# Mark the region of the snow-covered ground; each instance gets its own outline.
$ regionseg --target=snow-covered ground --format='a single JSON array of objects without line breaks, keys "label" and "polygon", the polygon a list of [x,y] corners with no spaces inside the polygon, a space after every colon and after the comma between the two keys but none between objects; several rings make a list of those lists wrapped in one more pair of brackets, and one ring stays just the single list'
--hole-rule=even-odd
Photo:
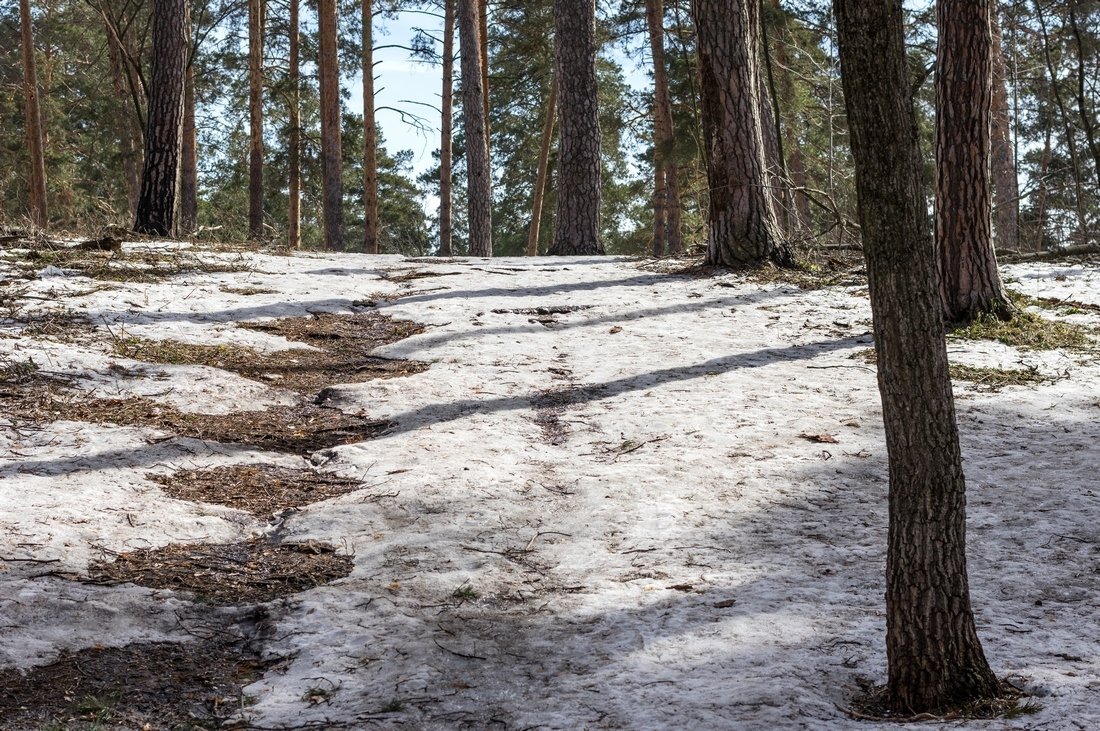
[{"label": "snow-covered ground", "polygon": [[[254,256],[247,272],[187,275],[159,284],[125,284],[71,298],[90,283],[75,276],[32,281],[30,292],[98,322],[103,342],[79,345],[18,337],[0,338],[0,351],[49,371],[77,375],[100,395],[152,395],[185,410],[219,413],[286,402],[287,394],[222,371],[196,366],[145,365],[143,378],[111,366],[140,365],[110,354],[109,338],[118,334],[277,349],[291,344],[237,324],[319,311],[354,312],[353,302],[372,299],[382,313],[428,325],[424,332],[381,349],[378,354],[430,362],[430,369],[405,377],[336,387],[329,404],[397,423],[384,437],[313,454],[315,468],[361,479],[365,489],[304,508],[277,526],[290,539],[328,541],[355,555],[352,576],[272,604],[266,653],[293,659],[248,688],[244,717],[258,728],[575,729],[830,729],[877,727],[842,712],[861,681],[881,684],[885,667],[883,590],[887,473],[875,371],[855,354],[872,346],[865,287],[803,290],[788,284],[758,284],[736,274],[697,277],[662,274],[628,259],[551,258],[436,261],[350,255]],[[1100,729],[1100,393],[1100,365],[1088,354],[1022,352],[999,344],[950,341],[952,358],[969,364],[1037,368],[1057,381],[991,393],[956,384],[968,483],[970,580],[980,633],[994,670],[1037,695],[1042,710],[1018,719],[958,724],[977,729]],[[170,499],[145,474],[238,463],[306,464],[297,458],[187,439],[151,440],[146,429],[59,422],[34,430],[0,429],[0,666],[50,663],[61,649],[185,638],[177,618],[186,596],[132,587],[97,587],[53,577],[29,578],[48,560],[57,572],[85,572],[88,561],[114,552],[175,542],[236,540],[265,527],[232,509]],[[1032,264],[1004,268],[1023,293],[1100,304],[1100,265]],[[581,305],[545,324],[510,309]],[[460,273],[393,283],[380,275],[413,271]],[[228,285],[274,290],[250,295],[225,292]],[[1100,317],[1087,313],[1067,316],[1094,327]]]}]

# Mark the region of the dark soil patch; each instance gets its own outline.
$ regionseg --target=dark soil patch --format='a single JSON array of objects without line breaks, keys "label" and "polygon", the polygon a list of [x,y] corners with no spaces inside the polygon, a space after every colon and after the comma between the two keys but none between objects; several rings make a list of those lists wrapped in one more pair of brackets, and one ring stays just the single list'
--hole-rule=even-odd
[{"label": "dark soil patch", "polygon": [[247,296],[266,294],[276,294],[277,290],[267,288],[250,286],[234,287],[236,286],[221,286],[219,290],[226,293]]},{"label": "dark soil patch", "polygon": [[[557,446],[565,444],[570,431],[561,418],[563,413],[591,399],[591,388],[569,384],[541,391],[532,400],[535,411],[534,421],[541,429],[544,437],[549,444]],[[572,373],[567,367],[553,367],[548,370],[555,379],[571,381]]]},{"label": "dark soil patch", "polygon": [[406,282],[418,279],[445,276],[453,276],[462,275],[464,272],[459,271],[439,272],[428,270],[422,270],[412,269],[405,272],[386,272],[381,275],[382,279],[393,282]]},{"label": "dark soil patch", "polygon": [[202,345],[124,337],[116,341],[115,350],[119,355],[148,362],[207,366],[232,371],[250,379],[305,394],[311,394],[326,386],[339,383],[358,383],[376,379],[403,376],[423,371],[428,367],[425,363],[372,356],[369,352],[382,345],[392,343],[423,331],[424,327],[408,321],[395,320],[377,313],[350,314],[323,313],[307,317],[288,318],[270,322],[242,325],[246,328],[278,335],[293,341],[306,343],[316,349],[300,348],[264,353],[248,347],[229,345]]},{"label": "dark soil patch", "polygon": [[234,605],[264,602],[298,593],[349,575],[353,567],[352,557],[336,555],[334,546],[312,542],[301,544],[273,544],[263,538],[255,538],[246,542],[229,544],[172,544],[154,549],[142,549],[120,554],[113,562],[95,562],[88,567],[92,582],[109,584],[130,583],[151,588],[191,592],[202,599],[215,604]]},{"label": "dark soil patch", "polygon": [[64,651],[56,662],[30,669],[24,674],[14,669],[0,670],[0,726],[9,731],[42,731],[46,729],[138,729],[150,731],[221,728],[224,721],[238,713],[247,702],[240,690],[262,676],[266,665],[245,643],[216,639],[181,643],[138,643],[116,648],[91,648],[75,652]]},{"label": "dark soil patch", "polygon": [[373,420],[305,402],[292,406],[276,406],[263,411],[249,411],[218,415],[186,413],[171,406],[158,404],[147,398],[111,399],[92,398],[63,388],[60,382],[34,374],[20,376],[20,382],[8,381],[0,384],[0,404],[8,416],[37,423],[65,420],[155,428],[181,436],[226,443],[245,444],[263,449],[307,455],[317,450],[371,439],[386,431],[392,424],[387,421]]},{"label": "dark soil patch", "polygon": [[565,314],[594,308],[594,305],[570,305],[568,306],[554,306],[527,308],[507,309],[495,309],[491,312],[498,314],[512,314],[544,316],[560,314]]},{"label": "dark soil patch", "polygon": [[157,483],[166,494],[177,499],[217,504],[243,510],[259,517],[269,516],[286,509],[304,506],[358,490],[363,487],[361,482],[301,469],[294,469],[264,465],[241,465],[201,470],[182,470],[167,476],[150,474],[146,478]]}]

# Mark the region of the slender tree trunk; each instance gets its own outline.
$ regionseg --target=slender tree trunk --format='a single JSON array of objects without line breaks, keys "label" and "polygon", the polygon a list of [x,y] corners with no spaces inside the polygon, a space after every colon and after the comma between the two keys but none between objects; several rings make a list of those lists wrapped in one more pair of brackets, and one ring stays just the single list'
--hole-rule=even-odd
[{"label": "slender tree trunk", "polygon": [[478,0],[478,20],[479,32],[482,82],[484,115],[486,122],[487,135],[489,135],[490,113],[489,57],[488,40],[488,0]]},{"label": "slender tree trunk", "polygon": [[44,153],[44,138],[41,111],[39,105],[38,86],[32,28],[32,21],[29,0],[20,0],[21,37],[23,70],[23,86],[25,106],[26,135],[30,160],[30,203],[31,219],[35,226],[45,229],[48,225],[48,218]]},{"label": "slender tree trunk", "polygon": [[1095,120],[1088,107],[1088,101],[1086,86],[1090,73],[1087,67],[1085,56],[1086,51],[1077,17],[1077,10],[1078,0],[1069,0],[1068,5],[1070,26],[1075,39],[1077,55],[1076,62],[1077,81],[1076,96],[1078,115],[1081,121],[1081,125],[1086,137],[1086,141],[1094,161],[1095,174],[1100,183],[1100,144],[1098,144],[1095,126]]},{"label": "slender tree trunk", "polygon": [[769,35],[765,21],[763,0],[758,0],[757,7],[762,65],[760,96],[761,104],[761,127],[765,144],[766,169],[768,188],[784,240],[788,240],[793,229],[793,199],[790,192],[784,151],[779,104]]},{"label": "slender tree trunk", "polygon": [[[790,233],[808,236],[812,223],[812,215],[809,198],[804,191],[807,185],[804,155],[793,124],[788,124],[783,132],[781,149],[785,152],[786,169],[790,183],[794,188],[789,197],[791,209]],[[781,70],[780,95],[783,103],[793,110],[796,104],[796,90],[785,43],[780,42],[774,45],[774,64]],[[772,0],[774,13],[784,13],[779,0]]]},{"label": "slender tree trunk", "polygon": [[682,251],[681,210],[679,183],[679,167],[676,163],[674,154],[675,142],[672,108],[667,75],[667,64],[664,45],[664,11],[663,0],[646,0],[646,15],[654,73],[654,159],[655,177],[653,254],[658,257],[665,253],[678,254]]},{"label": "slender tree trunk", "polygon": [[485,89],[483,85],[481,42],[478,19],[478,0],[458,0],[458,21],[461,49],[461,74],[467,161],[469,249],[470,256],[487,257],[492,256],[491,201],[491,174],[488,147],[488,132],[484,98]]},{"label": "slender tree trunk", "polygon": [[301,198],[301,130],[300,107],[300,0],[289,0],[289,46],[288,73],[290,89],[288,165],[289,169],[288,192],[288,246],[293,249],[301,248],[301,214],[300,210]]},{"label": "slender tree trunk", "polygon": [[1014,251],[1019,250],[1019,188],[1012,137],[1010,133],[1010,117],[1006,85],[1007,73],[1002,38],[1002,26],[996,6],[991,16],[993,46],[992,50],[993,78],[991,144],[991,173],[993,188],[993,232],[997,250]]},{"label": "slender tree trunk", "polygon": [[[140,132],[135,132],[135,124],[129,114],[120,125],[120,145],[127,185],[128,215],[130,221],[135,217],[140,186]],[[122,54],[114,34],[107,32],[107,43],[109,62],[111,67],[114,95],[120,109],[129,104],[129,96],[127,92],[127,84],[124,74]]]},{"label": "slender tree trunk", "polygon": [[249,161],[249,238],[254,241],[263,239],[264,205],[263,161],[264,155],[263,132],[263,65],[266,0],[249,0],[249,108],[250,130]]},{"label": "slender tree trunk", "polygon": [[1007,319],[1012,311],[1005,297],[992,244],[991,216],[992,200],[989,165],[992,82],[990,14],[994,0],[937,0],[938,39],[935,83],[937,103],[936,128],[936,175],[935,242],[944,315],[947,322],[969,322],[982,313],[994,313]]},{"label": "slender tree trunk", "polygon": [[548,253],[554,255],[603,254],[604,250],[599,238],[600,229],[601,177],[600,137],[596,71],[595,0],[554,0],[555,35],[555,73],[559,84],[558,120],[559,124],[558,178],[556,219],[553,243]]},{"label": "slender tree trunk", "polygon": [[180,165],[180,191],[179,226],[181,235],[191,234],[197,229],[198,215],[198,183],[196,105],[194,80],[194,67],[193,62],[186,65]]},{"label": "slender tree trunk", "polygon": [[871,295],[879,381],[890,466],[889,519],[886,587],[888,680],[886,699],[892,710],[905,715],[927,712],[938,714],[996,694],[998,684],[983,655],[970,605],[965,553],[965,488],[939,299],[935,286],[934,252],[924,203],[921,154],[905,56],[902,1],[836,0],[838,37],[856,177],[859,213]]},{"label": "slender tree trunk", "polygon": [[444,0],[444,19],[442,89],[441,137],[440,150],[440,188],[439,229],[440,237],[439,256],[453,256],[452,236],[453,202],[452,182],[453,112],[454,46],[455,20],[455,0]]},{"label": "slender tree trunk", "polygon": [[362,0],[362,42],[363,106],[364,147],[363,167],[364,185],[363,199],[364,213],[364,251],[369,254],[379,254],[377,144],[377,131],[375,115],[373,64],[373,0]]},{"label": "slender tree trunk", "polygon": [[551,84],[544,117],[544,123],[541,137],[536,180],[533,192],[533,198],[531,220],[529,231],[527,251],[527,256],[536,256],[538,252],[538,244],[545,192],[547,187],[549,174],[549,160],[557,111],[558,81],[557,75],[551,72]]},{"label": "slender tree trunk", "polygon": [[185,68],[188,54],[187,33],[187,0],[153,0],[152,37],[153,57],[146,131],[141,191],[134,228],[139,233],[167,236],[173,232],[181,141],[183,96],[185,81]]},{"label": "slender tree trunk", "polygon": [[1047,180],[1052,153],[1052,132],[1048,125],[1045,129],[1043,152],[1040,159],[1036,197],[1036,227],[1034,249],[1041,252],[1045,247],[1048,207],[1049,188]]},{"label": "slender tree trunk", "polygon": [[342,192],[342,157],[339,85],[339,70],[337,50],[337,0],[319,0],[318,6],[319,26],[319,69],[321,136],[321,153],[323,188],[323,212],[325,245],[327,250],[340,251],[345,249]]},{"label": "slender tree trunk", "polygon": [[702,109],[710,197],[707,263],[731,266],[758,266],[769,261],[784,264],[791,262],[791,255],[783,239],[768,186],[765,144],[761,115],[760,39],[757,0],[692,0],[692,10],[696,29],[701,83]]}]

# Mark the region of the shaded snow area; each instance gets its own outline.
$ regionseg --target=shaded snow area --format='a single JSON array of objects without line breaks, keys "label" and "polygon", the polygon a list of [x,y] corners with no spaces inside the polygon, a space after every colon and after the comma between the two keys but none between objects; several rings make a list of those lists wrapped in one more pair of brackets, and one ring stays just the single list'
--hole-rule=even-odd
[{"label": "shaded snow area", "polygon": [[[239,715],[248,728],[561,729],[865,729],[891,726],[852,720],[843,710],[862,683],[883,683],[887,466],[874,366],[858,355],[872,346],[866,288],[858,283],[813,290],[731,274],[675,275],[614,257],[415,261],[390,256],[247,254],[245,271],[181,275],[156,284],[119,283],[97,291],[79,276],[31,281],[32,307],[66,307],[96,324],[95,337],[74,342],[9,332],[0,347],[13,361],[32,359],[45,372],[75,376],[78,387],[100,397],[147,396],[186,412],[222,414],[293,402],[288,392],[209,366],[138,363],[112,353],[111,340],[127,336],[280,350],[287,339],[238,325],[309,313],[374,311],[425,325],[424,331],[379,349],[374,355],[429,363],[420,373],[330,387],[323,405],[393,423],[376,439],[316,451],[309,458],[176,436],[152,428],[60,421],[0,432],[3,452],[0,493],[0,665],[28,668],[53,662],[63,650],[191,638],[186,618],[198,603],[185,592],[83,582],[90,561],[171,543],[225,543],[276,531],[282,541],[330,543],[355,560],[351,576],[269,603],[260,636],[264,657],[279,660],[248,688]],[[1051,380],[992,392],[955,383],[968,484],[970,579],[980,636],[995,671],[1033,694],[1042,709],[1019,718],[946,724],[975,729],[1100,729],[1100,398],[1094,353],[1020,351],[1003,344],[950,340],[952,359],[972,365],[1036,369]],[[360,479],[361,489],[260,521],[233,508],[169,498],[148,474],[261,462]],[[1006,276],[1025,294],[1100,305],[1100,265],[1034,264],[1005,267]],[[1096,328],[1100,313],[1087,309],[1058,317]]]}]

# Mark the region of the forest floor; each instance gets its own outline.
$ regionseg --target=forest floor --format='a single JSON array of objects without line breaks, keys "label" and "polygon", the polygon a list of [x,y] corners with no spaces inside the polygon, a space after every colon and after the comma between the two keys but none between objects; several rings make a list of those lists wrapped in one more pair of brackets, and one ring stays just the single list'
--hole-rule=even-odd
[{"label": "forest floor", "polygon": [[[885,678],[883,586],[887,475],[866,288],[857,271],[833,275],[742,274],[619,258],[440,259],[219,250],[137,242],[114,252],[27,251],[8,244],[0,261],[0,724],[5,729],[77,728],[404,729],[819,729],[892,727],[850,717],[852,698]],[[980,634],[994,670],[1030,694],[1019,717],[946,724],[975,729],[1094,729],[1100,727],[1100,397],[1100,260],[1006,265],[1004,275],[1038,323],[1027,343],[950,338],[968,485],[970,581]]]}]

